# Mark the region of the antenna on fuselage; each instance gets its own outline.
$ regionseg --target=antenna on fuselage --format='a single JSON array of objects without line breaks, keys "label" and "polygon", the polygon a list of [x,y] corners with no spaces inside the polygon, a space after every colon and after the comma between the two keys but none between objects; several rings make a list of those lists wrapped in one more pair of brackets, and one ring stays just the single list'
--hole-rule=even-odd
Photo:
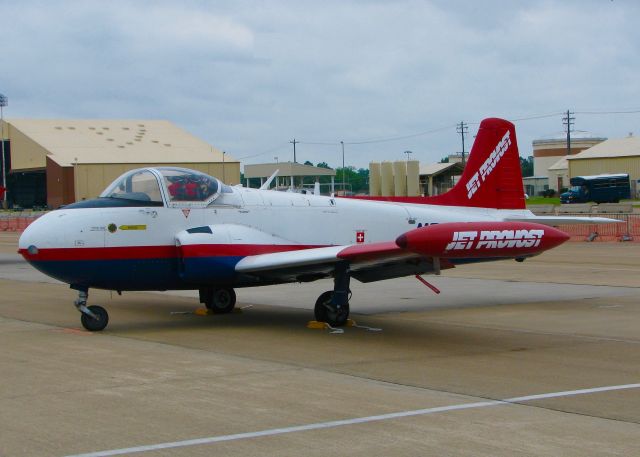
[{"label": "antenna on fuselage", "polygon": [[264,184],[263,183],[259,189],[260,190],[268,190],[271,183],[276,177],[278,175],[279,171],[279,169],[277,169],[267,180]]}]

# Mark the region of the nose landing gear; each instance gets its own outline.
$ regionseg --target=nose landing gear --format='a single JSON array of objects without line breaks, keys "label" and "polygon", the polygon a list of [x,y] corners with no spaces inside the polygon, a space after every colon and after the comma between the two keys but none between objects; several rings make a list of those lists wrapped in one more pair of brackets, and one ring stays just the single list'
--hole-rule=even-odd
[{"label": "nose landing gear", "polygon": [[88,290],[79,290],[79,296],[73,303],[81,314],[81,323],[84,328],[89,331],[101,331],[107,326],[109,319],[107,311],[103,307],[96,305],[87,306]]}]

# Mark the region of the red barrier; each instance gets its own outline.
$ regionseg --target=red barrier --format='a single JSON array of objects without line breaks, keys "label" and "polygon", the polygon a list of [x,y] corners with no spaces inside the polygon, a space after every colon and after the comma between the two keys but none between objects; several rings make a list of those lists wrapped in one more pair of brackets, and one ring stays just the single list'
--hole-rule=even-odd
[{"label": "red barrier", "polygon": [[15,216],[0,218],[0,231],[22,232],[36,219],[40,216]]},{"label": "red barrier", "polygon": [[571,236],[570,241],[592,241],[596,242],[617,241],[629,241],[640,242],[640,214],[616,214],[610,215],[608,214],[603,216],[623,221],[619,223],[603,224],[588,224],[560,225],[558,228]]}]

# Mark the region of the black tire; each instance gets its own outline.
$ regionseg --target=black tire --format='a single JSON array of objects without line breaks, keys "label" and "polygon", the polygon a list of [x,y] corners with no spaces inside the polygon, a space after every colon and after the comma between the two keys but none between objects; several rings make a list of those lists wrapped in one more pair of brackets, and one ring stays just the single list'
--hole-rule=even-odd
[{"label": "black tire", "polygon": [[81,314],[81,321],[82,325],[86,330],[94,332],[97,331],[102,331],[107,325],[109,321],[109,317],[107,311],[102,307],[97,305],[93,305],[87,307],[92,313],[98,317],[98,320],[84,313]]},{"label": "black tire", "polygon": [[325,322],[334,327],[340,327],[345,325],[348,319],[350,310],[349,309],[349,304],[344,305],[338,310],[332,305],[331,300],[333,295],[333,291],[327,291],[320,295],[316,302],[314,309],[314,312],[316,320],[321,322]]},{"label": "black tire", "polygon": [[236,302],[236,296],[235,291],[231,288],[214,288],[209,293],[205,302],[205,306],[212,311],[219,314],[225,314],[230,312],[234,309]]}]

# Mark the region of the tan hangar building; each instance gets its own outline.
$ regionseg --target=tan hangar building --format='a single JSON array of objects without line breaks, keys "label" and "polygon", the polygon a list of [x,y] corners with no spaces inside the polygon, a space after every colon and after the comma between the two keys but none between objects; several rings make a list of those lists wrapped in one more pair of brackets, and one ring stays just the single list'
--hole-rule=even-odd
[{"label": "tan hangar building", "polygon": [[568,166],[568,173],[570,177],[595,175],[602,174],[613,174],[624,173],[628,174],[631,182],[632,196],[638,197],[640,190],[640,138],[632,135],[627,137],[607,140],[592,147],[576,155],[567,158]]},{"label": "tan hangar building", "polygon": [[[239,161],[166,120],[79,120],[9,119],[2,127],[9,140],[11,165],[8,169],[14,189],[9,185],[9,195],[21,206],[29,206],[29,199],[38,204],[44,199],[49,207],[54,208],[76,201],[97,197],[109,183],[127,170],[151,166],[174,166],[196,169],[216,177],[231,185],[240,183],[240,165]],[[41,195],[46,187],[46,196]]]},{"label": "tan hangar building", "polygon": [[567,142],[566,135],[560,135],[534,140],[532,144],[533,148],[534,166],[534,170],[533,175],[537,177],[548,177],[548,184],[549,188],[558,191],[564,187],[569,186],[568,177],[558,168],[565,162],[559,162],[563,159],[577,154],[606,140],[606,138],[599,137],[595,137],[586,132],[579,132],[577,131],[572,133],[569,155],[567,152]]}]

